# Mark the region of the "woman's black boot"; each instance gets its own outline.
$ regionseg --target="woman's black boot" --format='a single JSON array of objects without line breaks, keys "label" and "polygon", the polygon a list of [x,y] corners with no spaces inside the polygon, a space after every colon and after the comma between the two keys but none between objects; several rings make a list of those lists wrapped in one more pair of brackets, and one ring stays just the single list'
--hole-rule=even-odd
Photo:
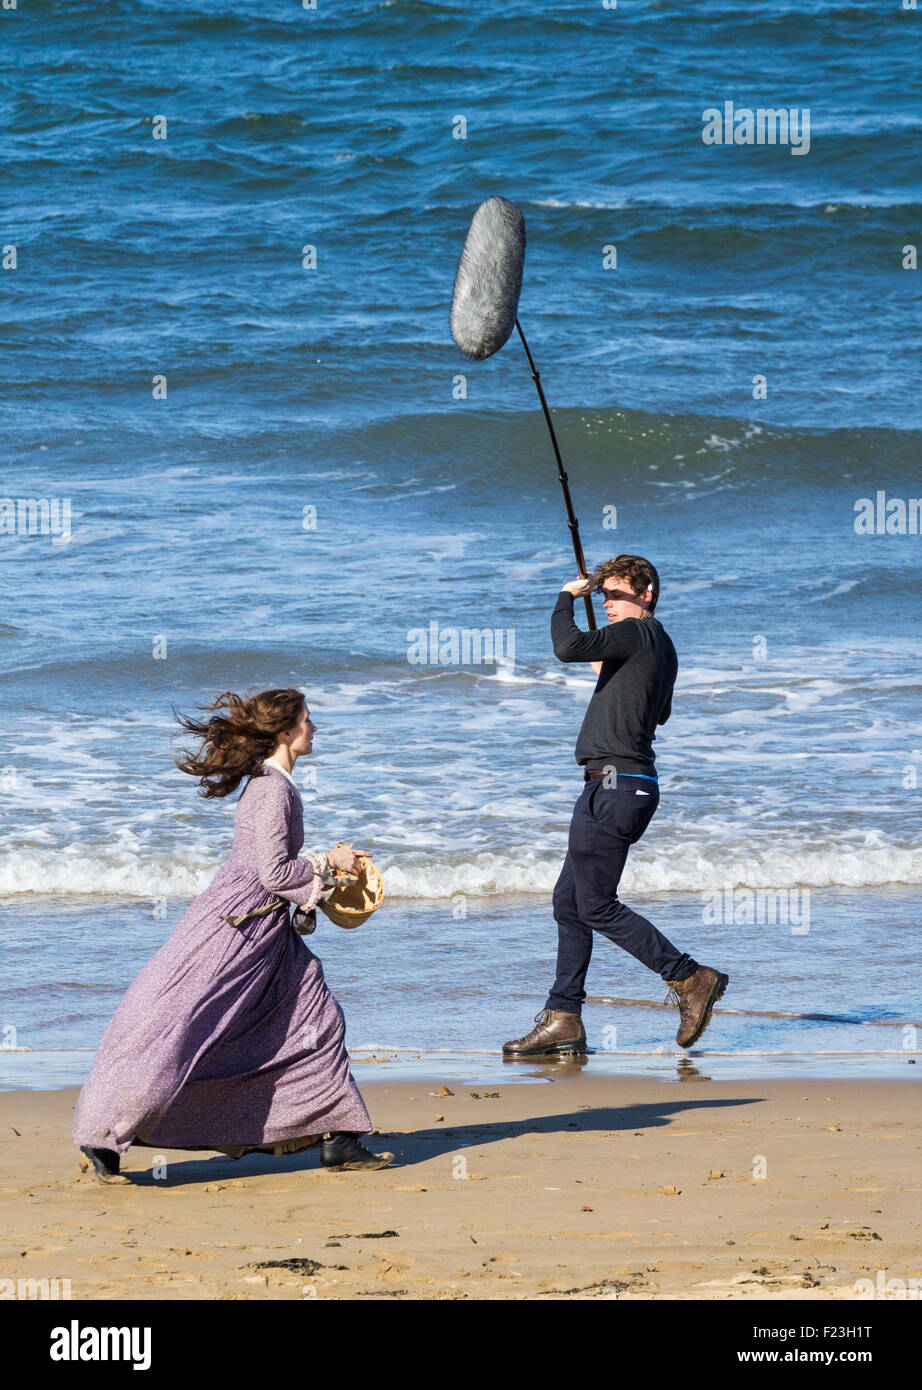
[{"label": "woman's black boot", "polygon": [[115,1151],[87,1146],[80,1146],[80,1152],[84,1157],[80,1159],[78,1165],[81,1172],[86,1172],[92,1164],[95,1176],[99,1181],[110,1184],[128,1183],[129,1179],[120,1173],[120,1155]]},{"label": "woman's black boot", "polygon": [[387,1166],[393,1161],[394,1155],[390,1153],[375,1154],[366,1149],[359,1141],[355,1134],[340,1132],[333,1132],[324,1137],[320,1156],[321,1166],[332,1169],[356,1170],[365,1169],[379,1169]]}]

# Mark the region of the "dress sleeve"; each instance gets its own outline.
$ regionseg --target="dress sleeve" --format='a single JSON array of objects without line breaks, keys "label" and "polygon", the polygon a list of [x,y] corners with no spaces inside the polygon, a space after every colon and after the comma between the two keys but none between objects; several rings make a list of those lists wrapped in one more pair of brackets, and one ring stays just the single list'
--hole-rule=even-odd
[{"label": "dress sleeve", "polygon": [[314,856],[289,857],[290,798],[286,789],[276,778],[264,777],[257,781],[259,799],[256,809],[255,845],[258,874],[263,887],[307,910],[316,906],[323,888],[320,860]]}]

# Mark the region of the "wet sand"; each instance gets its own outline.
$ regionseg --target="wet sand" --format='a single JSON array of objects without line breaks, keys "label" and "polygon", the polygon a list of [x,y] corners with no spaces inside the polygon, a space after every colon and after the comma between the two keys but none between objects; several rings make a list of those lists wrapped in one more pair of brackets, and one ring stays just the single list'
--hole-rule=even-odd
[{"label": "wet sand", "polygon": [[70,1281],[49,1286],[77,1299],[561,1299],[855,1299],[857,1280],[922,1279],[922,1106],[918,1082],[844,1079],[707,1080],[690,1071],[685,1081],[593,1074],[591,1067],[506,1068],[509,1078],[480,1085],[434,1074],[430,1081],[383,1078],[357,1063],[355,1071],[378,1131],[367,1144],[396,1153],[394,1166],[378,1172],[333,1174],[319,1169],[317,1152],[240,1159],[133,1147],[122,1161],[131,1183],[106,1186],[79,1172],[69,1129],[77,1089],[0,1093],[1,1200],[4,1212],[0,1279]]}]

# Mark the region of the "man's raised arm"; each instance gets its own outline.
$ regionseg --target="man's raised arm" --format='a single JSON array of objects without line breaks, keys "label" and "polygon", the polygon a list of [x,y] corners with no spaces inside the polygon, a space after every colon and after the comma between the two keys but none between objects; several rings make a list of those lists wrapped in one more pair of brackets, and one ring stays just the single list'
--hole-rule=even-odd
[{"label": "man's raised arm", "polygon": [[574,593],[565,587],[560,593],[551,620],[551,634],[555,656],[562,662],[590,662],[598,673],[602,661],[608,659],[623,661],[636,649],[640,640],[634,623],[613,623],[606,628],[584,633],[574,622]]}]

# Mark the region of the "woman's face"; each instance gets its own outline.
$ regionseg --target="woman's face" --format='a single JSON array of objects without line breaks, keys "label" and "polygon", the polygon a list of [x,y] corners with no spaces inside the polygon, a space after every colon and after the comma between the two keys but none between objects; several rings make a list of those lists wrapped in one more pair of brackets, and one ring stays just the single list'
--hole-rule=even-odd
[{"label": "woman's face", "polygon": [[300,721],[294,727],[289,742],[289,746],[292,753],[300,755],[310,754],[312,750],[312,741],[316,727],[310,719],[309,711],[305,705]]}]

